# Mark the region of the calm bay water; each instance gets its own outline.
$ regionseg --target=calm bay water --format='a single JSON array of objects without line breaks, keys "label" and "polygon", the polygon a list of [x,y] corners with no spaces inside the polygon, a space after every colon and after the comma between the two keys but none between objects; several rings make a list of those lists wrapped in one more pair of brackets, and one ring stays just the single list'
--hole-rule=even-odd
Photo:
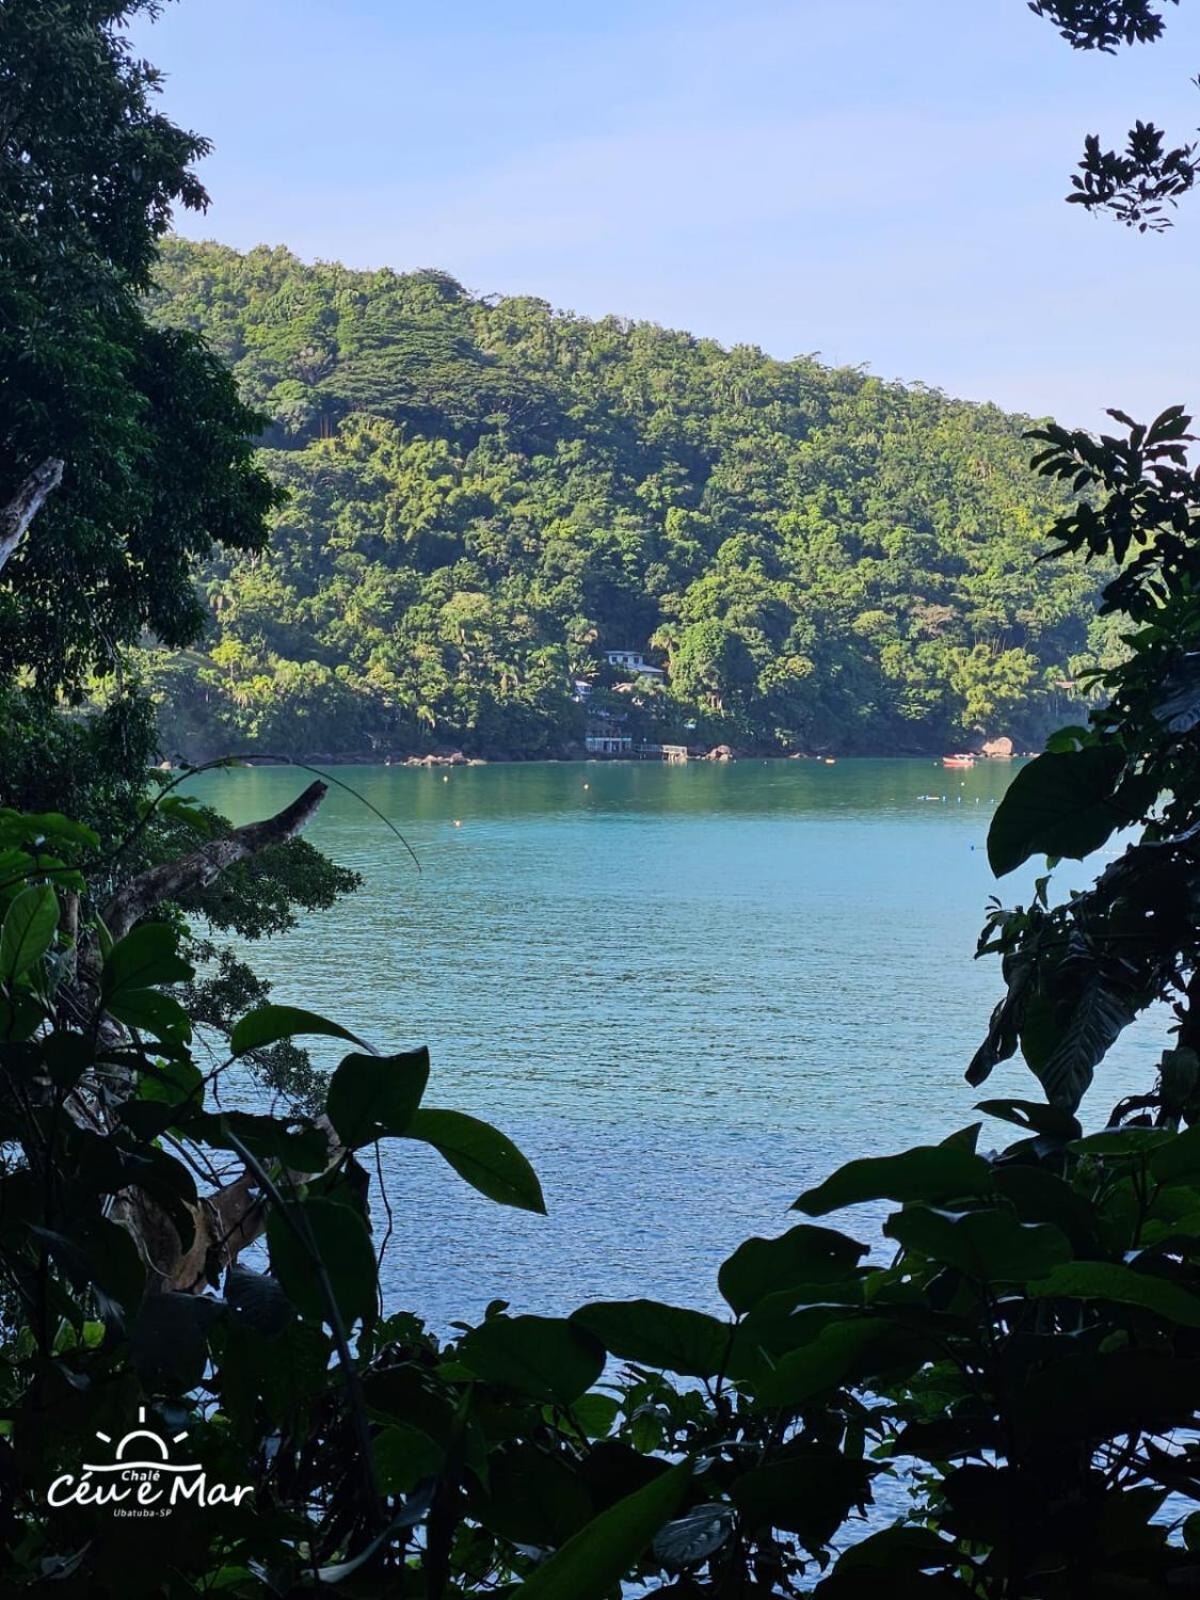
[{"label": "calm bay water", "polygon": [[[335,771],[403,830],[423,870],[355,797],[333,788],[308,836],[337,861],[364,874],[363,890],[289,934],[253,948],[253,963],[275,983],[275,999],[327,1013],[384,1049],[429,1045],[434,1065],[427,1101],[484,1116],[510,1133],[539,1171],[551,1215],[543,1219],[495,1207],[466,1188],[434,1153],[414,1144],[388,1154],[385,1171],[396,1228],[384,1274],[387,1299],[442,1326],[504,1297],[518,1310],[565,1313],[586,1299],[646,1295],[711,1307],[718,1263],[747,1235],[783,1231],[794,1196],[843,1160],[937,1139],[977,1118],[962,1074],[1000,990],[998,963],[972,958],[992,880],[983,848],[990,816],[1014,769],[998,762],[957,773],[923,760],[709,764],[528,764],[457,769],[345,768]],[[279,766],[205,775],[189,786],[239,823],[275,812],[310,781],[308,773]],[[1126,1085],[1149,1083],[1162,1032],[1147,1025],[1121,1041],[1092,1096],[1091,1121],[1101,1120]],[[1034,1080],[1011,1062],[990,1079],[986,1094],[1036,1097]],[[1032,872],[1000,885],[1006,900],[1027,892]],[[1007,1141],[1004,1125],[988,1123],[984,1143]]]}]

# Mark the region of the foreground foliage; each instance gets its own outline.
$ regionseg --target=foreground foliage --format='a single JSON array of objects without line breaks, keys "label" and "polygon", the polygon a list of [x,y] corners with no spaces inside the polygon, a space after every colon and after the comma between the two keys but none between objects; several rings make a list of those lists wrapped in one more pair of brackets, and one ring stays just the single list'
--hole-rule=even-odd
[{"label": "foreground foliage", "polygon": [[[1121,565],[1104,603],[1126,620],[1127,661],[1106,676],[1107,703],[1018,775],[993,819],[988,848],[999,871],[1039,854],[1085,856],[1140,817],[1142,829],[1088,891],[1057,905],[1044,878],[1032,911],[994,912],[983,945],[1003,949],[1009,988],[971,1077],[1020,1044],[1048,1099],[983,1101],[979,1110],[1022,1131],[1006,1150],[984,1153],[977,1122],[937,1145],[851,1162],[795,1202],[807,1219],[778,1237],[748,1240],[719,1271],[724,1314],[644,1300],[589,1303],[562,1317],[527,1316],[497,1300],[480,1325],[437,1338],[410,1313],[381,1314],[370,1151],[382,1143],[424,1140],[493,1201],[541,1210],[534,1170],[500,1133],[466,1115],[425,1105],[429,1063],[424,1051],[377,1055],[338,1023],[284,1007],[259,1007],[230,1030],[225,1061],[202,1073],[184,996],[192,976],[171,924],[144,920],[114,944],[78,870],[99,841],[59,815],[3,814],[0,950],[4,1170],[0,1194],[10,1572],[90,1593],[129,1593],[134,1550],[149,1592],[290,1593],[309,1586],[432,1597],[500,1592],[604,1600],[624,1578],[679,1596],[895,1593],[997,1600],[1173,1593],[1200,1565],[1200,1457],[1200,1060],[1194,1042],[1193,794],[1200,713],[1192,666],[1199,623],[1192,532],[1199,481],[1184,460],[1188,419],[1175,410],[1120,439],[1046,432],[1043,470],[1093,474],[1104,495],[1067,513],[1057,537]],[[114,1438],[140,1406],[180,1438],[214,1480],[247,1486],[252,1498],[141,1524],[92,1507],[46,1508],[48,1484],[78,1474],[96,1433]],[[351,1045],[310,1115],[227,1111],[221,1091],[251,1053],[310,1032]],[[1121,1102],[1106,1129],[1086,1135],[1075,1113],[1094,1067],[1132,1016],[1172,992],[1178,1022],[1155,1084]],[[826,1225],[837,1211],[886,1203],[879,1260],[872,1239]]]}]

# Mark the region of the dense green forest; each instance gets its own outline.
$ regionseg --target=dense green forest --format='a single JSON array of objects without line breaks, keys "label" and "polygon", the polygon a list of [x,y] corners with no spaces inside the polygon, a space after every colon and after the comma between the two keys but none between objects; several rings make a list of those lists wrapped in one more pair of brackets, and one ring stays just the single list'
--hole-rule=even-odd
[{"label": "dense green forest", "polygon": [[[1110,630],[1095,619],[1096,578],[1081,563],[1036,565],[1062,493],[1028,473],[1027,419],[802,357],[786,362],[645,323],[564,315],[537,298],[475,297],[444,272],[354,272],[333,264],[306,265],[285,249],[234,250],[174,239],[162,251],[153,313],[162,325],[201,332],[236,376],[245,399],[271,418],[262,459],[289,495],[265,552],[223,554],[201,578],[213,622],[202,652],[147,658],[167,750],[198,758],[233,749],[344,756],[456,746],[489,756],[567,754],[606,713],[635,737],[669,737],[767,750],[923,751],[1006,732],[1029,744],[1065,713],[1079,671],[1111,654]],[[669,676],[622,693],[604,650],[642,648]]]}]

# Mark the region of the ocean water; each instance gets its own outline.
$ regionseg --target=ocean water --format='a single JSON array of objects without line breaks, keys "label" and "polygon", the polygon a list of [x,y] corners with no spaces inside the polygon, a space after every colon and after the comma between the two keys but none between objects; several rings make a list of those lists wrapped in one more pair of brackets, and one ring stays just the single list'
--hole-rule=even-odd
[{"label": "ocean water", "polygon": [[[845,760],[831,766],[810,762],[512,764],[457,769],[337,768],[332,773],[394,822],[415,850],[421,869],[362,799],[334,786],[307,836],[366,880],[360,892],[251,952],[256,968],[275,983],[275,999],[327,1013],[384,1050],[429,1045],[434,1065],[426,1101],[495,1121],[538,1169],[550,1214],[545,1218],[500,1208],[469,1190],[432,1150],[412,1143],[386,1151],[383,1170],[394,1226],[383,1269],[387,1308],[415,1310],[437,1327],[475,1318],[497,1297],[524,1311],[566,1313],[587,1299],[644,1295],[714,1309],[716,1267],[744,1237],[784,1230],[793,1198],[844,1160],[936,1140],[979,1118],[963,1073],[1000,991],[998,962],[973,958],[988,896],[1026,897],[1033,870],[994,882],[985,857],[986,826],[1015,768],[996,762],[960,772],[917,760]],[[188,785],[239,823],[275,812],[311,780],[297,768],[263,767],[203,775]],[[1149,1083],[1163,1038],[1160,1018],[1129,1031],[1102,1070],[1085,1112],[1099,1126],[1121,1092]],[[983,1093],[1037,1098],[1037,1085],[1018,1062],[996,1071]],[[1017,1133],[985,1119],[983,1148]],[[1064,888],[1088,882],[1091,872],[1074,865],[1059,875]],[[338,1053],[315,1044],[314,1057],[333,1066]],[[870,1217],[840,1220],[871,1230]]]}]

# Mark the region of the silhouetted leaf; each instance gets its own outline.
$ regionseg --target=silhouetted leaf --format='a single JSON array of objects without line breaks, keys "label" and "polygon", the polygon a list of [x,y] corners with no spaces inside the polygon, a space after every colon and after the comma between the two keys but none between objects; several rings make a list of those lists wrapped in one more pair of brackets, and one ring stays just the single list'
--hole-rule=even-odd
[{"label": "silhouetted leaf", "polygon": [[228,1270],[225,1285],[225,1298],[236,1320],[268,1339],[278,1336],[293,1321],[294,1309],[278,1280],[269,1274],[253,1271],[238,1264]]},{"label": "silhouetted leaf", "polygon": [[743,1243],[721,1266],[717,1280],[723,1297],[736,1312],[746,1312],[767,1295],[798,1285],[828,1283],[852,1276],[868,1247],[837,1231],[801,1223],[776,1239],[753,1238]]},{"label": "silhouetted leaf", "polygon": [[264,1048],[281,1040],[299,1035],[315,1034],[338,1038],[361,1046],[364,1042],[340,1025],[314,1013],[295,1007],[268,1005],[249,1013],[238,1021],[229,1037],[232,1055],[239,1056],[251,1051]]},{"label": "silhouetted leaf", "polygon": [[976,1109],[1029,1131],[1067,1139],[1077,1138],[1081,1130],[1077,1119],[1056,1106],[1019,1099],[996,1099],[977,1103]]},{"label": "silhouetted leaf", "polygon": [[384,1057],[350,1054],[343,1059],[333,1075],[327,1095],[326,1111],[342,1144],[349,1148],[356,1148],[387,1136],[404,1134],[419,1104],[428,1080],[430,1067],[428,1049],[422,1048],[412,1052]]},{"label": "silhouetted leaf", "polygon": [[409,1121],[404,1136],[427,1143],[434,1147],[466,1182],[493,1201],[517,1208],[545,1214],[545,1204],[540,1185],[533,1169],[515,1145],[491,1125],[459,1112],[439,1109],[418,1109]]},{"label": "silhouetted leaf", "polygon": [[27,971],[43,956],[53,943],[60,915],[58,902],[54,889],[48,884],[29,886],[17,894],[8,907],[0,932],[0,983],[11,983]]},{"label": "silhouetted leaf", "polygon": [[954,1146],[925,1146],[892,1156],[862,1158],[845,1164],[821,1184],[801,1195],[792,1207],[812,1215],[821,1215],[843,1207],[885,1198],[900,1203],[947,1200],[965,1196],[985,1194],[992,1188],[992,1168],[983,1158]]},{"label": "silhouetted leaf", "polygon": [[1041,1277],[1072,1257],[1068,1238],[1053,1224],[1022,1222],[1010,1212],[998,1209],[952,1212],[911,1205],[887,1219],[883,1231],[909,1249],[914,1249],[975,1279],[988,1282],[1005,1281],[1022,1282],[1032,1277]]},{"label": "silhouetted leaf", "polygon": [[870,1472],[864,1463],[834,1451],[804,1449],[750,1470],[732,1483],[731,1496],[749,1527],[768,1526],[795,1533],[811,1551],[823,1548],[855,1507],[864,1505],[869,1498]]},{"label": "silhouetted leaf", "polygon": [[1191,1327],[1200,1327],[1200,1298],[1171,1282],[1116,1263],[1094,1262],[1075,1262],[1058,1267],[1043,1280],[1029,1285],[1027,1293],[1036,1298],[1063,1298],[1110,1301],[1144,1308],[1176,1323]]},{"label": "silhouetted leaf", "polygon": [[1129,999],[1114,991],[1101,974],[1086,983],[1053,1049],[1045,1060],[1034,1068],[1052,1105],[1073,1115],[1091,1082],[1094,1070],[1118,1036],[1137,1014]]},{"label": "silhouetted leaf", "polygon": [[658,1531],[676,1511],[686,1493],[691,1476],[691,1465],[685,1461],[604,1511],[571,1539],[525,1581],[520,1590],[522,1600],[605,1600]]},{"label": "silhouetted leaf", "polygon": [[542,1402],[569,1405],[587,1391],[603,1371],[605,1356],[603,1345],[574,1321],[525,1315],[492,1317],[466,1335],[458,1347],[458,1360],[486,1382],[506,1386]]},{"label": "silhouetted leaf", "polygon": [[1121,748],[1105,744],[1068,752],[1044,754],[1018,771],[993,817],[988,836],[988,859],[996,876],[1004,876],[1035,854],[1081,859],[1104,843],[1115,829],[1134,820],[1114,807],[1113,794],[1125,769],[1125,753]]},{"label": "silhouetted leaf", "polygon": [[653,1551],[664,1566],[677,1570],[704,1562],[727,1542],[734,1528],[735,1518],[732,1507],[726,1504],[712,1503],[698,1506],[665,1525],[653,1540]]},{"label": "silhouetted leaf", "polygon": [[887,1331],[887,1324],[880,1319],[858,1317],[830,1322],[810,1341],[785,1355],[759,1377],[755,1385],[756,1398],[765,1405],[792,1408],[801,1406],[823,1391],[840,1385],[866,1350]]},{"label": "silhouetted leaf", "polygon": [[113,1000],[119,996],[160,985],[189,981],[194,975],[194,968],[177,953],[178,934],[174,927],[165,923],[147,923],[133,929],[113,946],[103,964],[101,984],[102,998],[107,1009],[111,1009]]},{"label": "silhouetted leaf", "polygon": [[721,1370],[731,1346],[732,1328],[707,1314],[646,1299],[586,1304],[574,1313],[571,1320],[591,1332],[611,1354],[623,1360],[695,1377],[713,1377]]},{"label": "silhouetted leaf", "polygon": [[357,1318],[370,1316],[376,1310],[376,1262],[365,1222],[352,1207],[329,1199],[313,1198],[300,1203],[289,1203],[286,1214],[273,1210],[268,1222],[267,1234],[272,1270],[289,1299],[305,1316],[329,1322],[330,1311],[313,1258],[313,1249],[324,1264],[340,1316],[347,1330]]}]

